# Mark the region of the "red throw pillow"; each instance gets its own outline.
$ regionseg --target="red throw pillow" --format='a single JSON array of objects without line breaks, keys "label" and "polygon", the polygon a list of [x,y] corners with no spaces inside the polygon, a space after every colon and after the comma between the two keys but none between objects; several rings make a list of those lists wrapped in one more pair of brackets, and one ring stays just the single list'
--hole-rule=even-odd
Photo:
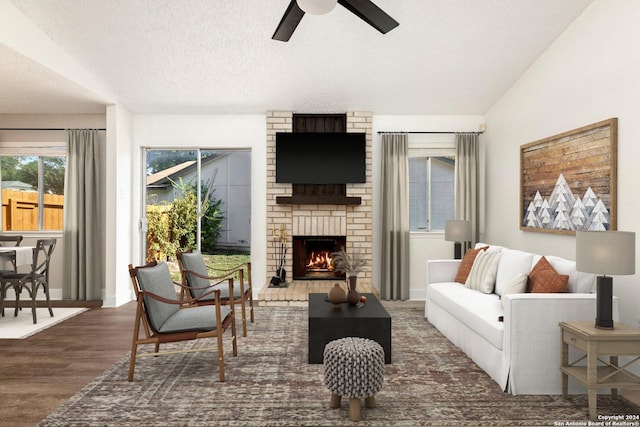
[{"label": "red throw pillow", "polygon": [[533,293],[563,293],[567,290],[569,275],[559,275],[544,256],[536,263],[536,264],[529,274],[528,292]]},{"label": "red throw pillow", "polygon": [[475,259],[478,253],[483,250],[487,250],[489,246],[485,246],[477,249],[468,249],[463,258],[461,262],[457,273],[455,278],[455,282],[465,284],[467,278],[470,272],[473,265]]}]

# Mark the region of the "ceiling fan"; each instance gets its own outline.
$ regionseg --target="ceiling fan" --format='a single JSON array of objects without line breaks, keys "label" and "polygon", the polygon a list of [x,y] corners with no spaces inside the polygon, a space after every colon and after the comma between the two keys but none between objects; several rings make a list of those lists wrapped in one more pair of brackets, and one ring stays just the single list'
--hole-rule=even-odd
[{"label": "ceiling fan", "polygon": [[325,14],[331,11],[335,6],[337,2],[382,33],[385,34],[400,24],[377,6],[371,0],[291,0],[275,32],[271,39],[287,42],[292,35],[305,13],[318,14]]}]

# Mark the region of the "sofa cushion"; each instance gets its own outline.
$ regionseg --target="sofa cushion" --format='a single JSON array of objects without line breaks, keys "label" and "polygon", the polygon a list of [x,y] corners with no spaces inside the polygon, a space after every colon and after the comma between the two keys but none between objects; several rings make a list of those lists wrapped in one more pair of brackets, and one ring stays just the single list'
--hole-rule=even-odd
[{"label": "sofa cushion", "polygon": [[580,293],[590,293],[595,283],[595,274],[579,272],[576,269],[576,262],[571,260],[554,256],[547,255],[545,257],[554,269],[560,274],[568,275],[569,277],[567,289],[567,292]]},{"label": "sofa cushion", "polygon": [[529,274],[529,278],[528,291],[532,293],[552,293],[565,292],[567,288],[569,276],[562,274],[558,274],[548,260],[543,256],[536,264]]},{"label": "sofa cushion", "polygon": [[501,251],[502,255],[496,276],[495,293],[499,295],[503,295],[506,288],[513,280],[516,277],[523,273],[529,273],[534,265],[534,254],[518,250],[505,248]]},{"label": "sofa cushion", "polygon": [[479,248],[473,249],[468,249],[463,258],[459,266],[458,271],[454,280],[457,282],[464,284],[470,272],[477,254],[481,251],[485,250],[489,247],[487,246]]},{"label": "sofa cushion", "polygon": [[496,274],[500,260],[501,254],[500,252],[492,252],[480,251],[476,256],[473,265],[465,283],[466,286],[472,289],[485,293],[492,293],[495,285]]},{"label": "sofa cushion", "polygon": [[525,293],[527,289],[528,279],[528,273],[520,273],[514,277],[509,284],[505,287],[501,296],[501,302],[504,308],[504,297],[505,295],[521,293]]},{"label": "sofa cushion", "polygon": [[487,247],[486,251],[489,252],[500,252],[505,249],[504,247],[497,245],[493,245],[486,243],[478,242],[480,243],[476,243],[475,248],[476,249]]},{"label": "sofa cushion", "polygon": [[504,314],[499,297],[495,294],[485,294],[469,288],[459,283],[453,282],[431,283],[428,288],[429,304],[436,304],[473,330],[498,349],[502,349],[503,343],[503,330],[504,324],[497,319]]},{"label": "sofa cushion", "polygon": [[569,276],[569,281],[567,289],[567,292],[576,293],[589,293],[593,292],[593,288],[595,284],[596,280],[595,281],[596,275],[594,274],[577,271]]}]

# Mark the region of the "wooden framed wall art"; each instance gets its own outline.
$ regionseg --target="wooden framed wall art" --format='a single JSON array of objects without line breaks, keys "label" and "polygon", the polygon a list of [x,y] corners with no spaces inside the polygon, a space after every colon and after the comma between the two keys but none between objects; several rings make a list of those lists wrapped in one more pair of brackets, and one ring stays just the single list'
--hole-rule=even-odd
[{"label": "wooden framed wall art", "polygon": [[577,231],[595,231],[616,230],[617,168],[617,117],[606,120],[520,146],[520,230],[565,234],[573,234]]}]

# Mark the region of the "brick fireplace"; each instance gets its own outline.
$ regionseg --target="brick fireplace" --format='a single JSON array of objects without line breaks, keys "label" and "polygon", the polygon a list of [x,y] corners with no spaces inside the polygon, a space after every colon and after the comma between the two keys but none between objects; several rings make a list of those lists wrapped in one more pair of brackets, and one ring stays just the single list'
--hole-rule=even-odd
[{"label": "brick fireplace", "polygon": [[372,131],[372,114],[368,112],[346,112],[346,131],[366,133],[366,183],[346,184],[346,199],[350,200],[359,199],[359,203],[333,203],[327,204],[320,198],[315,202],[307,197],[301,203],[293,202],[283,203],[281,199],[286,199],[292,196],[292,184],[275,183],[275,136],[277,132],[291,132],[293,128],[293,112],[267,112],[267,119],[267,247],[267,284],[277,270],[276,247],[273,243],[273,230],[280,230],[282,226],[288,236],[285,268],[287,275],[287,282],[304,284],[310,288],[319,283],[325,283],[329,280],[339,281],[344,279],[321,267],[312,272],[300,266],[304,261],[297,260],[294,266],[293,254],[300,255],[301,247],[300,239],[306,239],[305,251],[318,245],[338,249],[340,245],[344,245],[347,251],[358,247],[367,259],[367,268],[359,276],[359,283],[371,286],[372,234],[372,166],[371,153]]}]

